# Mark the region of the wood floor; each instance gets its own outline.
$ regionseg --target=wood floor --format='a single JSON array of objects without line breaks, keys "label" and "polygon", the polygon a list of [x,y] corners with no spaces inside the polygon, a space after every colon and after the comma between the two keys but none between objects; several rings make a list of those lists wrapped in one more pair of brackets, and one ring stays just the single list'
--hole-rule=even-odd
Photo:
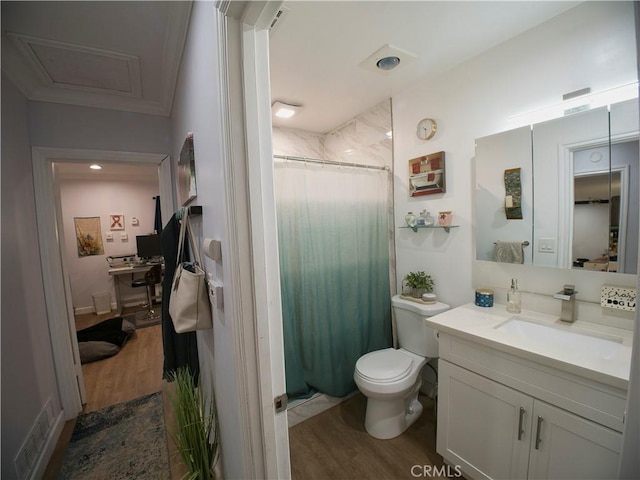
[{"label": "wood floor", "polygon": [[364,428],[364,421],[366,406],[366,398],[360,394],[289,429],[292,480],[319,480],[414,479],[418,477],[435,478],[447,478],[436,475],[425,476],[423,466],[436,466],[439,472],[443,472],[443,458],[435,452],[435,415],[434,402],[426,396],[421,396],[420,400],[425,408],[420,418],[401,436],[388,440],[378,440],[367,434]]},{"label": "wood floor", "polygon": [[[123,402],[145,395],[161,391],[162,387],[162,377],[163,357],[161,324],[148,327],[137,329],[117,354],[109,358],[83,365],[82,368],[85,382],[87,402],[84,406],[83,413],[99,410],[108,406]],[[104,319],[94,314],[89,314],[76,317],[76,325],[78,330],[92,325]],[[106,313],[106,318],[113,316]]]},{"label": "wood floor", "polygon": [[[292,480],[412,479],[426,465],[443,468],[443,460],[435,451],[435,411],[433,401],[424,395],[420,398],[425,408],[422,415],[403,435],[391,440],[378,440],[368,435],[364,429],[366,398],[360,394],[289,429]],[[88,399],[83,413],[97,410],[151,393],[163,391],[166,424],[169,430],[174,422],[167,393],[171,386],[162,380],[162,365],[163,361],[161,327],[157,325],[137,330],[116,356],[82,366]],[[46,480],[56,480],[76,421],[69,421],[66,425],[43,477]],[[168,440],[172,479],[183,479],[186,469],[175,453],[175,448],[169,436]],[[85,328],[114,315],[87,314],[77,317],[76,324],[78,329]],[[433,474],[428,478],[444,478]],[[417,464],[420,470],[411,470]]]},{"label": "wood floor", "polygon": [[[94,411],[145,395],[162,391],[165,411],[165,422],[168,429],[174,424],[170,401],[166,394],[171,389],[168,383],[162,380],[163,354],[161,324],[137,329],[117,354],[109,358],[83,365],[82,369],[86,388],[86,403],[83,407],[83,413]],[[53,455],[43,476],[45,480],[57,479],[67,447],[75,425],[75,419],[66,423]],[[172,479],[182,478],[186,470],[178,457],[174,454],[176,450],[169,435],[168,444]],[[91,326],[103,320],[115,316],[115,312],[101,315],[89,314],[75,316],[77,330]],[[132,313],[135,309],[126,309],[122,314]]]}]

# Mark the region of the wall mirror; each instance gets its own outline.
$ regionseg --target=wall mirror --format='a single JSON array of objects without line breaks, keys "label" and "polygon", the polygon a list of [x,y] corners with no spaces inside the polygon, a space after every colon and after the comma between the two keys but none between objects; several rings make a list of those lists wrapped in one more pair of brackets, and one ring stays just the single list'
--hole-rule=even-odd
[{"label": "wall mirror", "polygon": [[[522,249],[512,262],[545,266],[637,274],[639,197],[638,192],[638,130],[638,99],[587,111],[481,138],[476,140],[476,259],[488,261],[511,261],[496,254],[496,245],[509,243]],[[504,171],[520,168],[521,194],[519,200],[522,212],[522,219],[508,219],[506,213],[510,200],[504,181]]]}]

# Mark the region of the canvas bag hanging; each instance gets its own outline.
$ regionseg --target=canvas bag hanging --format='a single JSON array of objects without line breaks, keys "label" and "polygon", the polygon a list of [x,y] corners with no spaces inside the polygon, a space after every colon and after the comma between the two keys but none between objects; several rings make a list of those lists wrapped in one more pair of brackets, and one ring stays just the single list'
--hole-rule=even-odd
[{"label": "canvas bag hanging", "polygon": [[[212,328],[212,319],[205,273],[200,266],[201,262],[198,250],[195,244],[188,215],[185,215],[181,225],[178,248],[178,254],[176,268],[169,300],[169,311],[176,333],[182,333]],[[195,262],[189,262],[183,261],[184,240],[187,232],[188,232]]]}]

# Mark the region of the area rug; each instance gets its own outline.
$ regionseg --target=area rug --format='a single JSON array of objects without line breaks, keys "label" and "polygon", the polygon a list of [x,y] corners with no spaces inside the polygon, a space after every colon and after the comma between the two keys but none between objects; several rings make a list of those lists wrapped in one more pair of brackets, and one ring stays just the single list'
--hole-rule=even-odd
[{"label": "area rug", "polygon": [[154,393],[136,399],[82,415],[78,419],[64,459],[59,479],[171,479],[163,408],[162,393]]}]

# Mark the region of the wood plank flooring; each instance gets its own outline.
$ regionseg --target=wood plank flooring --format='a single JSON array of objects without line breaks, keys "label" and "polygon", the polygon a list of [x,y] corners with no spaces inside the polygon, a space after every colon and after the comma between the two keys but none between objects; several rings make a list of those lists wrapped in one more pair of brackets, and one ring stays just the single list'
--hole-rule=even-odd
[{"label": "wood plank flooring", "polygon": [[[443,460],[435,451],[435,413],[433,400],[421,395],[421,401],[425,407],[422,416],[402,435],[392,440],[378,440],[368,435],[364,429],[366,398],[359,394],[289,429],[292,476],[293,480],[413,479],[411,468],[415,465],[431,465],[442,468]],[[87,402],[82,412],[92,411],[162,390],[165,406],[165,420],[169,430],[173,422],[170,402],[166,395],[170,387],[162,378],[162,348],[161,325],[138,329],[117,355],[106,359],[82,366],[87,393]],[[43,478],[47,480],[57,478],[76,421],[69,421],[66,425]],[[187,471],[175,451],[172,441],[168,438],[172,480],[182,478]],[[114,314],[99,315],[89,314],[78,317],[76,323],[78,330],[90,326]],[[428,478],[444,478],[433,475]]]},{"label": "wood plank flooring", "polygon": [[[137,330],[117,354],[109,358],[83,365],[82,367],[87,395],[87,402],[84,407],[83,413],[94,411],[152,393],[162,391],[162,376],[163,358],[161,325],[155,325]],[[77,322],[78,328],[85,328],[90,325],[79,326],[81,322]]]},{"label": "wood plank flooring", "polygon": [[[435,452],[435,418],[434,401],[423,395],[420,399],[425,408],[420,418],[405,432],[400,436],[389,440],[378,440],[367,434],[364,428],[364,420],[366,408],[366,398],[360,394],[289,429],[292,478],[296,480],[408,479],[416,479],[415,472],[421,473],[423,464],[438,467],[438,472],[443,472],[443,458]],[[428,478],[447,478],[434,475]],[[419,465],[414,470],[412,475],[413,465]]]}]

